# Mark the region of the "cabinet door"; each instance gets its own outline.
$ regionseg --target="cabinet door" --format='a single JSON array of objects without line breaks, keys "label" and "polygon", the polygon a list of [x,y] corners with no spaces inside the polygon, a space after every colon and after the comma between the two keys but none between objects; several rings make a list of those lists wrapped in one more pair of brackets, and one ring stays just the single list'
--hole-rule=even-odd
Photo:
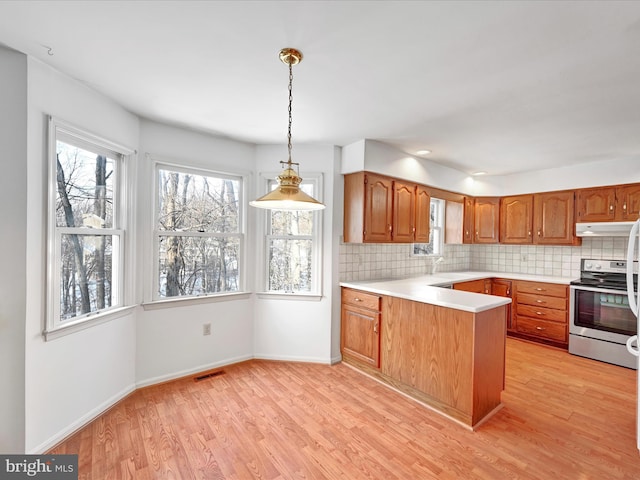
[{"label": "cabinet door", "polygon": [[478,280],[474,280],[456,283],[453,285],[453,289],[456,290],[471,292],[476,293],[490,293],[486,291],[485,279],[480,279]]},{"label": "cabinet door", "polygon": [[576,198],[576,222],[590,222],[611,221],[615,220],[615,213],[616,191],[615,187],[607,187],[603,188],[598,188],[578,190]]},{"label": "cabinet door", "polygon": [[381,313],[369,310],[360,308],[350,305],[342,304],[342,323],[341,327],[342,333],[342,353],[379,369],[380,336],[379,333]]},{"label": "cabinet door", "polygon": [[552,192],[537,194],[534,195],[534,243],[539,244],[566,245],[571,245],[576,244],[574,214],[574,191],[565,191],[563,192]]},{"label": "cabinet door", "polygon": [[616,219],[622,221],[636,221],[640,216],[640,185],[636,184],[637,185],[630,185],[618,187],[616,191]]},{"label": "cabinet door", "polygon": [[474,243],[498,243],[499,227],[499,198],[475,198],[474,218],[475,230]]},{"label": "cabinet door", "polygon": [[415,225],[414,227],[416,207],[415,200],[416,185],[399,181],[393,181],[393,218],[392,241],[402,243],[410,243],[414,241],[414,235]]},{"label": "cabinet door", "polygon": [[464,200],[463,241],[464,244],[469,244],[473,243],[474,233],[474,219],[475,203],[474,198],[470,197],[465,197]]},{"label": "cabinet door", "polygon": [[365,194],[364,217],[364,242],[391,242],[392,218],[393,212],[392,208],[393,202],[392,180],[386,177],[370,174],[365,175]]},{"label": "cabinet door", "polygon": [[[502,279],[498,279],[494,278],[492,281],[491,290],[491,295],[501,296],[511,298],[512,296],[512,284],[511,280]],[[506,310],[506,323],[507,331],[511,331],[515,330],[515,326],[513,322],[512,313],[512,304],[508,304]]]},{"label": "cabinet door", "polygon": [[431,199],[429,191],[425,186],[419,185],[416,188],[416,192],[415,227],[415,232],[414,241],[418,243],[428,243],[430,238],[430,201]]},{"label": "cabinet door", "polygon": [[532,233],[533,223],[533,195],[520,195],[516,196],[502,197],[500,205],[500,243],[513,244],[525,244],[532,243],[533,239]]}]

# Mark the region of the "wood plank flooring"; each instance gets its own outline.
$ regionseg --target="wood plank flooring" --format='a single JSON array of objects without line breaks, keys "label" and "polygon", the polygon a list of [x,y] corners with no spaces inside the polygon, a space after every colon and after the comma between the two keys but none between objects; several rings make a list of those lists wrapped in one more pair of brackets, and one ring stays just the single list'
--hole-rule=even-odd
[{"label": "wood plank flooring", "polygon": [[187,378],[137,391],[48,453],[78,453],[80,479],[279,479],[457,479],[607,480],[640,478],[640,460],[635,437],[636,372],[571,355],[567,352],[508,338],[506,390],[503,394],[504,408],[473,433],[342,364],[333,366],[263,361],[253,361],[224,368],[225,374],[197,382]]}]

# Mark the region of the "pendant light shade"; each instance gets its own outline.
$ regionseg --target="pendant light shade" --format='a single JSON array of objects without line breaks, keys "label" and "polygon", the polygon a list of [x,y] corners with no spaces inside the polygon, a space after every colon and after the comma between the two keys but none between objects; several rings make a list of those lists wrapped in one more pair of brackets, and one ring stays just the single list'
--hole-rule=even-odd
[{"label": "pendant light shade", "polygon": [[289,66],[289,99],[288,110],[289,114],[288,133],[288,160],[279,162],[283,165],[283,172],[277,177],[278,183],[277,188],[263,196],[249,203],[252,207],[277,210],[320,210],[326,208],[323,204],[313,198],[301,190],[299,186],[302,180],[298,172],[292,167],[300,165],[291,161],[291,152],[292,148],[291,139],[292,113],[292,66],[298,63],[302,60],[302,54],[298,50],[290,48],[285,48],[280,51],[280,57],[281,61]]}]

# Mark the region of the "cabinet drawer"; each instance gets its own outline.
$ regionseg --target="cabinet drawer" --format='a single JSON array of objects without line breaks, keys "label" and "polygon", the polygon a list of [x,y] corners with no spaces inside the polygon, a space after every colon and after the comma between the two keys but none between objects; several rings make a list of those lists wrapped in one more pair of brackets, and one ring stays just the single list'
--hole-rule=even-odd
[{"label": "cabinet drawer", "polygon": [[380,296],[362,291],[343,288],[342,293],[342,302],[348,304],[355,305],[359,307],[378,311],[380,308]]},{"label": "cabinet drawer", "polygon": [[536,294],[519,293],[517,296],[517,300],[518,304],[523,304],[535,306],[560,310],[566,310],[566,299],[561,297],[554,297]]},{"label": "cabinet drawer", "polygon": [[517,325],[516,327],[518,332],[538,337],[561,342],[566,343],[567,340],[566,325],[564,324],[526,317],[518,316],[517,317]]},{"label": "cabinet drawer", "polygon": [[517,284],[517,289],[518,293],[527,293],[541,295],[546,295],[556,297],[561,297],[566,298],[567,294],[567,286],[559,284],[533,282],[519,281]]},{"label": "cabinet drawer", "polygon": [[560,322],[566,325],[567,321],[567,316],[566,311],[528,305],[517,303],[517,314],[527,316],[533,318],[537,318],[549,321]]}]

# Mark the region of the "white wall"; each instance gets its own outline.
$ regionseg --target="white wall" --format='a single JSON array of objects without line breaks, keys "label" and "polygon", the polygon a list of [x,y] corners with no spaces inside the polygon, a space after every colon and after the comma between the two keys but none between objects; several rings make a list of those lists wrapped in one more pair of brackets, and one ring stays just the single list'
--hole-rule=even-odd
[{"label": "white wall", "polygon": [[[318,301],[287,299],[255,298],[255,356],[259,358],[326,363],[337,360],[335,346],[332,353],[332,336],[334,332],[333,322],[339,322],[339,317],[331,319],[334,313],[333,302],[340,301],[336,283],[332,283],[334,279],[334,265],[337,260],[338,251],[334,219],[337,209],[342,209],[342,200],[336,205],[335,180],[340,158],[339,150],[332,146],[322,146],[296,145],[293,152],[295,161],[300,163],[300,175],[304,178],[306,172],[323,173],[323,193],[322,200],[326,207],[322,212],[323,241],[323,259],[322,298]],[[281,168],[279,162],[287,158],[286,146],[258,146],[256,154],[257,170],[263,172],[278,172]],[[256,212],[256,222],[260,222],[264,222],[264,212]],[[261,226],[256,223],[255,231],[260,231]],[[256,196],[263,194],[256,191]],[[259,241],[260,248],[264,245]],[[260,290],[259,282],[256,288]]]},{"label": "white wall", "polygon": [[499,196],[541,192],[640,182],[640,156],[631,157],[627,156],[612,160],[596,161],[587,164],[562,166],[555,168],[501,176],[484,176],[472,177],[454,169],[440,165],[433,161],[411,156],[389,145],[371,140],[360,140],[343,148],[341,170],[343,174],[366,170],[416,182],[455,192],[476,196]]},{"label": "white wall", "polygon": [[25,398],[25,372],[24,368],[25,342],[26,275],[27,213],[27,57],[20,53],[0,47],[0,138],[0,166],[2,173],[0,177],[0,247],[3,253],[2,270],[0,277],[0,360],[3,387],[0,396],[0,453],[22,453],[24,448]]},{"label": "white wall", "polygon": [[28,63],[28,172],[27,211],[26,272],[27,278],[25,376],[25,451],[30,452],[42,452],[133,389],[135,385],[135,319],[133,314],[70,335],[45,342],[42,336],[45,312],[47,181],[46,136],[47,128],[46,114],[51,114],[91,132],[120,144],[135,148],[139,137],[138,119],[110,100],[30,57]]},{"label": "white wall", "polygon": [[430,160],[412,156],[392,146],[376,141],[367,139],[358,141],[343,148],[341,173],[345,174],[365,170],[440,188],[454,192],[471,194],[473,186],[473,178],[462,172],[439,164]]},{"label": "white wall", "polygon": [[[171,307],[155,308],[149,305],[139,312],[137,319],[136,372],[137,385],[145,385],[252,358],[253,354],[253,301],[248,295],[244,298],[223,301],[188,304],[181,302],[173,302]],[[139,265],[140,272],[151,272],[154,267],[152,254],[153,206],[148,199],[152,198],[154,177],[153,161],[158,160],[191,167],[202,168],[247,176],[247,196],[253,191],[254,146],[239,142],[210,136],[148,121],[142,119],[140,143],[142,151],[138,183],[139,207],[138,215],[139,221],[138,251],[143,252],[143,258]],[[147,303],[151,300],[153,286],[149,280],[149,274],[139,276],[144,292],[141,296]],[[246,267],[256,263],[250,236],[247,240]],[[211,323],[212,335],[202,336],[202,323]],[[249,277],[248,290],[252,288],[252,268],[247,268],[244,273]]]}]

